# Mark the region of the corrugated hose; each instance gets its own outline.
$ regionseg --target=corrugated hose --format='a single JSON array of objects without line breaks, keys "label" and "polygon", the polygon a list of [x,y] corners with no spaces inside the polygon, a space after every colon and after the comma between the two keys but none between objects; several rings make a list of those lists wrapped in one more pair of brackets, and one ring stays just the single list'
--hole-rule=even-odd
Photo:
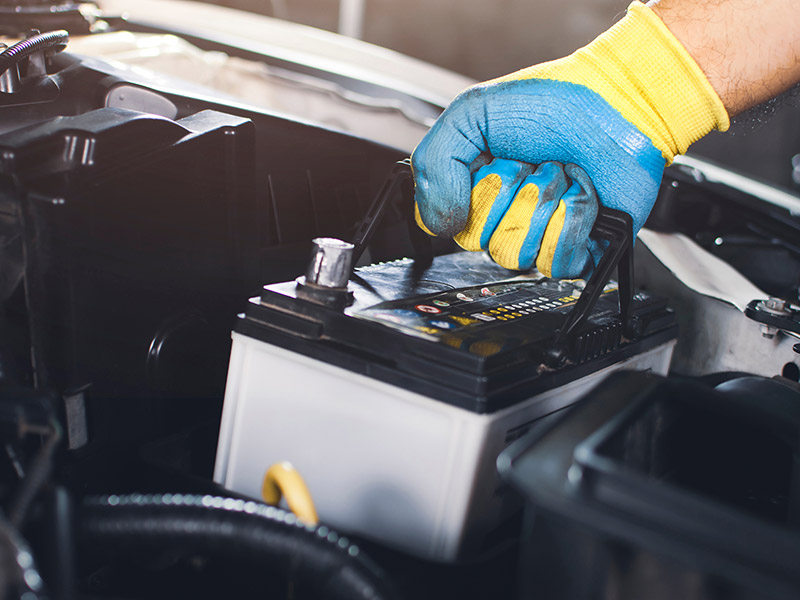
[{"label": "corrugated hose", "polygon": [[294,514],[253,501],[207,495],[175,494],[134,494],[89,497],[84,500],[78,521],[79,545],[88,552],[112,553],[122,548],[127,552],[146,553],[165,550],[225,557],[252,563],[260,568],[268,567],[289,577],[302,579],[321,597],[337,600],[399,600],[400,596],[382,572],[351,542],[323,525],[304,524]]}]

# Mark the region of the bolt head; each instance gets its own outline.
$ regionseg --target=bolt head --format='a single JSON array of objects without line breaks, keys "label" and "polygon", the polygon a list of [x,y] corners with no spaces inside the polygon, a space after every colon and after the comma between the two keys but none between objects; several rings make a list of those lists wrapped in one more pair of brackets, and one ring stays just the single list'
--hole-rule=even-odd
[{"label": "bolt head", "polygon": [[785,310],[786,303],[783,299],[770,297],[772,298],[767,299],[765,304],[766,308],[777,311],[781,311]]}]

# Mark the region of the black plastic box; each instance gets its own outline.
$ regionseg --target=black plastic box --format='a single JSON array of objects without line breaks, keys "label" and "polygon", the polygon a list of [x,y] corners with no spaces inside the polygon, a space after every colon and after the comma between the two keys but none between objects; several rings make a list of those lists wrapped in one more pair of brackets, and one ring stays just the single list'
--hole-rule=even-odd
[{"label": "black plastic box", "polygon": [[520,597],[567,600],[679,598],[683,600],[784,599],[800,597],[800,534],[798,530],[798,432],[800,428],[800,390],[774,380],[751,377],[726,382],[715,389],[695,382],[669,380],[644,373],[615,374],[556,423],[536,429],[502,454],[497,462],[503,477],[525,497],[526,508],[521,565]]}]

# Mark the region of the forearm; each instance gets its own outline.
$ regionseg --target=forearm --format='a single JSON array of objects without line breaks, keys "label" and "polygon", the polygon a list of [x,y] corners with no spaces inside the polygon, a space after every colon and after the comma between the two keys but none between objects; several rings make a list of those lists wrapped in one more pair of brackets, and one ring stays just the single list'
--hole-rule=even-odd
[{"label": "forearm", "polygon": [[731,116],[767,100],[789,88],[800,80],[800,4],[794,0],[652,0],[648,4],[686,48],[704,72]]}]

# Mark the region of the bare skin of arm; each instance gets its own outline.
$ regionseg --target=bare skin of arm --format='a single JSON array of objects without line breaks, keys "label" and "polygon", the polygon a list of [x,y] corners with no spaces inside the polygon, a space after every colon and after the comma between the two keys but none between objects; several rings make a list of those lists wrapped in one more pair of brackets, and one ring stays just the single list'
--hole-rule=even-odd
[{"label": "bare skin of arm", "polygon": [[796,0],[651,0],[648,4],[689,52],[704,72],[721,99],[731,117],[775,96],[800,81],[800,3]]}]

